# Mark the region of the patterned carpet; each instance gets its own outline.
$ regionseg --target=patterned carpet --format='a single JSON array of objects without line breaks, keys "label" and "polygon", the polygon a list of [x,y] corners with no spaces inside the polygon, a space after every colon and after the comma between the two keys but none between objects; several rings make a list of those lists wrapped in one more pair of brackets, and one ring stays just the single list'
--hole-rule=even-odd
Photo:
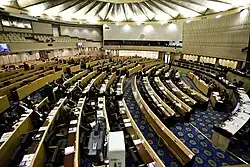
[{"label": "patterned carpet", "polygon": [[[219,166],[227,165],[242,164],[239,160],[230,155],[228,152],[224,152],[217,148],[213,147],[209,140],[208,140],[194,127],[192,125],[193,123],[197,124],[203,123],[198,121],[198,118],[201,117],[201,120],[207,120],[201,116],[207,114],[204,110],[204,113],[194,114],[193,121],[191,121],[192,124],[188,123],[177,123],[169,129],[188,146],[187,147],[193,151],[196,155],[195,160],[193,165],[194,167]],[[155,151],[165,164],[167,166],[182,166],[169,150],[167,148],[165,145],[158,145],[158,139],[156,134],[150,126],[145,120],[144,116],[141,112],[139,107],[136,102],[133,95],[131,85],[131,78],[126,83],[124,93],[124,97],[132,116],[143,134],[150,144]],[[210,129],[206,125],[209,123],[204,123],[205,125],[203,128],[204,131],[210,131],[204,129]],[[202,127],[203,124],[199,125]]]},{"label": "patterned carpet", "polygon": [[[190,123],[197,128],[210,139],[211,139],[212,135],[212,131],[213,125],[217,123],[227,116],[229,114],[222,112],[214,111],[211,105],[212,104],[209,104],[207,110],[196,110],[196,112],[191,116],[190,120],[191,122]],[[245,161],[249,163],[250,163],[250,135],[248,136],[249,140],[242,140],[239,144],[238,146],[233,147],[229,147],[229,151],[230,151],[237,156],[241,158]],[[197,91],[199,91],[192,81],[185,75],[184,74],[181,78],[184,82]]]}]

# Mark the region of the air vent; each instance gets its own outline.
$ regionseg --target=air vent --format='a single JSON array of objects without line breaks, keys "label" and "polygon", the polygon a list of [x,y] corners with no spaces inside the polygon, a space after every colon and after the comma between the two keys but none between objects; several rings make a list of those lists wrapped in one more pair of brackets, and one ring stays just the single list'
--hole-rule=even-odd
[{"label": "air vent", "polygon": [[105,27],[105,30],[109,30],[111,28],[109,27]]},{"label": "air vent", "polygon": [[204,19],[208,19],[206,18],[208,17],[204,16],[200,18],[203,20]]}]

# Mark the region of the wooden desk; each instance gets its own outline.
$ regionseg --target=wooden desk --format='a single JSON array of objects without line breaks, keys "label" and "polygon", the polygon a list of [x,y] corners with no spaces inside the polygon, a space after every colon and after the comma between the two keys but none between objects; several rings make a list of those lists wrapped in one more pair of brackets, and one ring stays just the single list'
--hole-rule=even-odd
[{"label": "wooden desk", "polygon": [[171,89],[174,93],[176,95],[181,99],[182,99],[183,102],[190,106],[192,106],[196,104],[197,102],[186,94],[179,89],[172,81],[173,80],[166,80],[166,82]]},{"label": "wooden desk", "polygon": [[129,69],[135,66],[137,64],[135,63],[131,63],[127,65],[119,68],[118,70],[121,71]]},{"label": "wooden desk", "polygon": [[181,81],[177,84],[184,90],[187,90],[185,91],[189,93],[188,94],[197,100],[203,103],[207,103],[209,99],[205,96],[199,92],[197,92],[197,91],[193,89],[189,86],[183,81]]},{"label": "wooden desk", "polygon": [[208,95],[209,89],[209,87],[203,80],[199,79],[199,77],[195,75],[191,72],[186,75],[192,80],[195,85],[203,94]]},{"label": "wooden desk", "polygon": [[119,64],[115,66],[112,66],[111,71],[112,72],[117,72],[115,71],[119,68],[124,64]]},{"label": "wooden desk", "polygon": [[1,167],[8,167],[10,164],[11,163],[10,158],[14,152],[17,147],[20,143],[22,139],[22,134],[26,133],[27,132],[32,130],[33,128],[32,122],[30,116],[32,112],[30,112],[26,118],[22,121],[21,122],[18,127],[14,130],[8,140],[7,139],[4,143],[0,144],[0,155],[1,159],[0,164]]},{"label": "wooden desk", "polygon": [[88,73],[88,70],[83,70],[85,71],[82,71],[76,74],[71,78],[70,78],[63,83],[63,85],[72,84],[74,82]]},{"label": "wooden desk", "polygon": [[135,76],[132,84],[132,88],[134,96],[142,112],[149,123],[158,135],[163,141],[164,143],[168,148],[180,162],[182,165],[186,165],[192,162],[194,158],[195,154],[185,145],[167,128],[151,110],[141,96],[140,92],[138,90],[136,82],[136,76]]},{"label": "wooden desk", "polygon": [[72,66],[70,67],[70,71],[73,73],[80,71],[81,69],[80,65],[75,65],[77,66]]},{"label": "wooden desk", "polygon": [[[0,89],[0,96],[3,95],[7,95],[9,98],[11,95],[11,90],[15,88],[19,88],[20,87],[22,83],[37,80],[35,79],[39,78],[39,75],[34,75],[36,76],[32,76],[21,81],[16,82]],[[51,71],[46,71],[42,73],[45,77],[47,75],[54,72],[54,70],[49,70]]]},{"label": "wooden desk", "polygon": [[168,98],[170,100],[175,103],[178,108],[178,110],[183,116],[190,115],[190,112],[192,108],[188,106],[188,105],[183,102],[178,98],[166,87],[165,86],[161,81],[159,77],[155,77],[155,79],[154,77],[155,81],[159,87]]},{"label": "wooden desk", "polygon": [[[164,66],[163,61],[160,61],[159,60],[145,64],[145,67],[144,65],[143,71],[146,70],[147,70],[154,66],[158,66],[158,68],[163,66],[163,64]],[[141,64],[141,63],[140,62],[140,64]]]},{"label": "wooden desk", "polygon": [[[41,73],[46,71],[42,70],[36,71],[32,70],[31,72],[30,70],[30,73],[25,74],[11,79],[6,82],[12,83],[16,83],[15,82],[23,80],[23,79],[28,78],[35,75],[39,75]],[[0,83],[3,87],[3,85],[4,81],[3,83],[2,81],[2,83]]]},{"label": "wooden desk", "polygon": [[29,83],[29,84],[17,89],[17,92],[19,99],[20,100],[24,98],[35,91],[43,87],[47,83],[49,83],[60,78],[61,76],[62,74],[63,76],[63,71],[62,70],[55,73],[48,75],[42,78],[40,78],[36,80],[31,83]]},{"label": "wooden desk", "polygon": [[107,84],[106,89],[110,87],[116,79],[116,73],[114,73],[116,72],[112,73],[109,79]]},{"label": "wooden desk", "polygon": [[27,74],[33,72],[37,71],[35,70],[22,71],[24,70],[21,71],[17,73],[12,74],[14,75],[5,76],[7,77],[0,78],[0,82],[3,82],[14,78],[17,77]]},{"label": "wooden desk", "polygon": [[[135,144],[139,154],[142,158],[145,164],[151,163],[152,162],[156,162],[157,166],[160,167],[165,167],[164,163],[161,160],[152,148],[144,137],[142,133],[133,119],[128,109],[124,99],[121,100],[123,101],[119,101],[119,109],[121,114],[123,114],[122,116],[125,119],[129,119],[132,125],[132,127],[128,127],[127,129],[129,133]],[[135,143],[135,141],[139,141],[137,140],[141,141]],[[125,116],[123,113],[127,114]]]},{"label": "wooden desk", "polygon": [[143,80],[144,82],[145,80],[145,86],[149,93],[152,93],[151,97],[153,97],[157,100],[156,103],[157,104],[161,104],[163,108],[162,111],[165,115],[165,116],[170,117],[175,117],[175,113],[173,109],[170,109],[172,108],[168,106],[157,94],[151,86],[150,81],[149,83],[148,77],[144,77]]},{"label": "wooden desk", "polygon": [[11,75],[24,71],[24,69],[22,68],[20,69],[8,71],[4,71],[1,73],[0,74],[0,78],[4,78]]},{"label": "wooden desk", "polygon": [[67,98],[67,97],[60,99],[57,104],[59,104],[60,105],[56,107],[50,112],[49,116],[50,116],[45,122],[43,126],[48,128],[46,128],[46,130],[41,132],[42,136],[41,140],[40,140],[36,150],[35,150],[33,159],[31,163],[30,167],[39,167],[43,166],[45,161],[46,155],[44,141],[45,139],[48,134],[50,127],[54,122],[56,118],[60,115],[61,110]]},{"label": "wooden desk", "polygon": [[90,73],[86,76],[81,79],[81,82],[82,86],[86,86],[87,85],[87,81],[88,83],[97,73],[97,71],[94,71]]},{"label": "wooden desk", "polygon": [[130,77],[134,74],[142,70],[142,65],[137,65],[137,66],[133,68],[128,70],[128,77]]},{"label": "wooden desk", "polygon": [[10,107],[9,101],[6,95],[2,96],[0,98],[0,114]]},{"label": "wooden desk", "polygon": [[104,72],[103,72],[98,76],[96,77],[94,82],[93,85],[99,85],[100,83],[105,77],[107,73],[106,71]]}]

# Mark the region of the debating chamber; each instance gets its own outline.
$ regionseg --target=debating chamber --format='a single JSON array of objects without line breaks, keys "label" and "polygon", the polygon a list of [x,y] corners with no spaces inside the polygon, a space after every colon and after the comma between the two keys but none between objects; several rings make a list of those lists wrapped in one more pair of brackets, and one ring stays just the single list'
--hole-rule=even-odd
[{"label": "debating chamber", "polygon": [[0,0],[0,167],[250,167],[250,4],[250,0]]}]

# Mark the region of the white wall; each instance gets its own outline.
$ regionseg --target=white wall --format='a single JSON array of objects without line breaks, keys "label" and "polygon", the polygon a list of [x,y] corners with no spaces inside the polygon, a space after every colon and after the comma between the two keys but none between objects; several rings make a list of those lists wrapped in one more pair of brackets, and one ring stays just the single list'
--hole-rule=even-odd
[{"label": "white wall", "polygon": [[37,34],[47,34],[52,35],[52,24],[42,23],[36,22],[32,22],[32,24],[33,32]]},{"label": "white wall", "polygon": [[84,38],[89,40],[98,41],[102,41],[102,30],[101,28],[97,28],[81,27],[74,27],[64,26],[60,26],[61,35],[67,35],[73,37]]},{"label": "white wall", "polygon": [[189,54],[201,55],[205,56],[218,57],[230,59],[241,60],[245,60],[247,56],[241,53],[241,49],[248,46],[249,35],[250,31],[250,17],[249,12],[244,11],[243,13],[234,14],[222,17],[218,19],[214,18],[215,19],[209,19],[197,21],[192,22],[188,24],[184,24],[183,37],[183,52]]},{"label": "white wall", "polygon": [[173,24],[160,25],[162,24],[149,25],[145,24],[137,25],[119,25],[111,24],[106,27],[103,27],[103,32],[104,40],[136,40],[143,41],[141,40],[158,41],[180,41],[182,40],[182,36],[183,24],[181,23],[171,23]]},{"label": "white wall", "polygon": [[158,56],[159,52],[153,51],[139,51],[123,50],[119,50],[119,56],[137,56],[149,58],[156,59],[158,59]]},{"label": "white wall", "polygon": [[22,53],[13,54],[7,55],[1,55],[0,58],[0,65],[7,64],[15,63],[19,63],[27,61],[39,59],[40,55],[39,57],[39,52],[32,52],[31,54],[26,52],[24,52]]}]

